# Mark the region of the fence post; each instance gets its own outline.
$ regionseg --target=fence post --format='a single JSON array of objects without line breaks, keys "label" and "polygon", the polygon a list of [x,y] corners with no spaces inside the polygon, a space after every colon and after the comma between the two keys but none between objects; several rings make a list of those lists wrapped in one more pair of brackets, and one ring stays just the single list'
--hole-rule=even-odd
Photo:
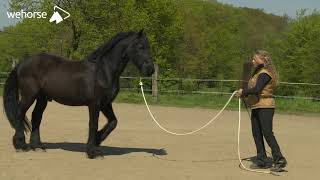
[{"label": "fence post", "polygon": [[223,81],[220,81],[220,87],[221,97],[223,94]]},{"label": "fence post", "polygon": [[158,73],[159,69],[157,64],[154,65],[155,70],[154,74],[152,76],[152,96],[157,103],[158,101]]},{"label": "fence post", "polygon": [[11,66],[12,70],[15,68],[15,67],[17,63],[17,60],[16,59],[12,59],[12,68]]},{"label": "fence post", "polygon": [[63,45],[63,41],[64,40],[60,39],[60,56],[62,56],[62,51]]}]

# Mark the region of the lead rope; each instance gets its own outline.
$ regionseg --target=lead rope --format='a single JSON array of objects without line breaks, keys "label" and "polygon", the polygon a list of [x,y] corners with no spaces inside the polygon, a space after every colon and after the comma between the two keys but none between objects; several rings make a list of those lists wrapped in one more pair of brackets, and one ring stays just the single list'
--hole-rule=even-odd
[{"label": "lead rope", "polygon": [[201,127],[195,130],[189,132],[183,133],[178,133],[170,131],[163,127],[155,118],[153,114],[150,109],[145,97],[143,88],[143,84],[140,77],[140,81],[139,85],[141,86],[141,90],[144,101],[148,111],[150,115],[153,120],[158,126],[161,129],[167,133],[174,135],[181,136],[190,135],[195,133],[201,130],[209,125],[223,112],[234,96],[236,92],[236,91],[232,93],[231,97],[229,99],[222,109],[220,110],[216,116],[211,119],[211,120]]},{"label": "lead rope", "polygon": [[[149,113],[154,122],[158,125],[158,127],[167,133],[174,135],[181,136],[190,135],[195,133],[201,130],[209,125],[223,112],[237,92],[238,91],[234,91],[223,108],[219,111],[217,115],[211,119],[211,120],[201,127],[195,130],[189,132],[183,133],[178,133],[170,131],[163,127],[155,118],[153,114],[150,109],[145,97],[142,80],[141,81],[141,77],[140,80],[139,84],[141,88],[141,92],[146,106]],[[241,118],[241,100],[239,97],[239,109],[238,116],[239,114],[238,123],[238,156],[240,164],[240,168],[247,171],[259,173],[275,175],[278,176],[278,175],[270,171],[264,171],[254,170],[246,167],[242,162],[241,156],[240,153],[240,138]]]},{"label": "lead rope", "polygon": [[274,176],[278,176],[280,175],[276,174],[273,172],[269,170],[263,171],[251,169],[246,167],[242,162],[240,150],[240,140],[241,124],[241,98],[239,98],[238,103],[239,104],[238,107],[238,158],[240,163],[239,167],[244,170],[252,172],[267,174],[276,175]]}]

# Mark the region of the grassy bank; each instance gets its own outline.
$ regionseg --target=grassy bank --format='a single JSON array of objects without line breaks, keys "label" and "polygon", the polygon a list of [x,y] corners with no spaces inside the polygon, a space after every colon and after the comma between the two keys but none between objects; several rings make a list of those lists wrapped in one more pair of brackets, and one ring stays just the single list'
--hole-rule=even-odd
[{"label": "grassy bank", "polygon": [[[157,102],[152,98],[150,94],[146,94],[146,99],[147,97],[148,104],[153,105],[170,106],[181,107],[195,107],[206,108],[221,109],[225,104],[230,96],[228,95],[221,96],[221,95],[196,94],[165,94],[161,94]],[[276,99],[276,107],[278,112],[294,114],[307,113],[320,113],[320,101],[305,100],[297,99]],[[144,102],[141,93],[137,92],[133,92],[121,91],[115,101],[119,103],[125,103],[144,104]],[[232,110],[236,110],[238,107],[238,102],[237,98],[233,98],[229,105],[226,109]],[[0,86],[0,95],[1,97],[4,89]]]},{"label": "grassy bank", "polygon": [[[199,107],[206,108],[221,109],[226,103],[230,96],[228,95],[221,96],[221,95],[196,94],[189,95],[175,94],[162,94],[157,102],[148,94],[145,95],[149,104],[166,106],[187,107]],[[305,100],[297,99],[276,99],[276,107],[278,112],[294,114],[307,113],[320,113],[320,101]],[[144,103],[142,98],[141,93],[135,92],[129,92],[123,91],[117,96],[116,102],[127,103],[131,103],[142,104]],[[238,99],[234,97],[227,108],[228,109],[236,110],[238,106]]]}]

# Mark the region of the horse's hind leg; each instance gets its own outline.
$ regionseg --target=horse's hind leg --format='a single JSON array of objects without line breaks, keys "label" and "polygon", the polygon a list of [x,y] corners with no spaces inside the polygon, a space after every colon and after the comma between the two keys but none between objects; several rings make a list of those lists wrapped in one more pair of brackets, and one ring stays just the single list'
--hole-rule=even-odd
[{"label": "horse's hind leg", "polygon": [[117,125],[117,119],[115,115],[113,110],[112,105],[111,103],[104,105],[102,109],[101,110],[105,116],[108,120],[108,122],[99,132],[98,130],[97,137],[97,145],[100,145],[110,134],[116,127]]},{"label": "horse's hind leg", "polygon": [[26,117],[26,113],[27,111],[33,103],[35,98],[31,97],[22,96],[21,99],[19,109],[19,114],[18,118],[19,118],[18,124],[14,135],[13,138],[13,144],[15,148],[17,151],[21,150],[26,151],[28,148],[28,146],[25,141],[24,126],[24,118]]},{"label": "horse's hind leg", "polygon": [[45,149],[40,139],[40,126],[42,118],[43,113],[45,109],[47,106],[47,100],[45,96],[40,96],[37,98],[37,102],[34,109],[32,113],[32,130],[30,138],[30,147],[34,150],[38,148],[45,150],[43,149]]}]

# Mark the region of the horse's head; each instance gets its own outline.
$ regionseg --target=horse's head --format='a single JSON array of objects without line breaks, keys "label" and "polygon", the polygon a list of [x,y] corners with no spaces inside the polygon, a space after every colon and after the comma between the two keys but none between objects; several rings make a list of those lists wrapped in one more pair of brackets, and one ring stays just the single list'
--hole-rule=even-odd
[{"label": "horse's head", "polygon": [[151,76],[154,72],[154,66],[150,51],[150,47],[148,39],[142,29],[141,31],[137,33],[134,35],[135,37],[133,41],[128,47],[126,51],[126,54],[130,60],[134,61],[133,62],[137,67],[142,75],[147,76]]}]

